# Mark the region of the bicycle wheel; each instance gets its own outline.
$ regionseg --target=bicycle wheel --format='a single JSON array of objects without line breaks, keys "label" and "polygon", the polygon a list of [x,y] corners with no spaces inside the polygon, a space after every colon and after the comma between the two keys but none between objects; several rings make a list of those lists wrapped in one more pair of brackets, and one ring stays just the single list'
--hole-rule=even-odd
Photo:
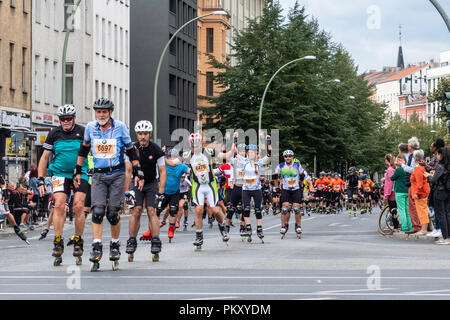
[{"label": "bicycle wheel", "polygon": [[386,206],[381,212],[379,215],[378,220],[378,232],[383,236],[392,234],[393,232],[394,227],[393,222],[393,218],[388,206]]}]

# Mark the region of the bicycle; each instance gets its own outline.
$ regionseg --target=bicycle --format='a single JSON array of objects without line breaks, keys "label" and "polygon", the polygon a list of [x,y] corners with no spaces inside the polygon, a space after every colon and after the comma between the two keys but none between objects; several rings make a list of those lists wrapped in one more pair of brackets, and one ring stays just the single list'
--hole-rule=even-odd
[{"label": "bicycle", "polygon": [[[397,215],[396,210],[397,209],[390,210],[389,206],[385,206],[383,210],[380,213],[378,217],[378,232],[383,236],[392,234],[394,229],[394,224],[393,219],[397,219]],[[394,211],[395,210],[395,212],[391,212]]]}]

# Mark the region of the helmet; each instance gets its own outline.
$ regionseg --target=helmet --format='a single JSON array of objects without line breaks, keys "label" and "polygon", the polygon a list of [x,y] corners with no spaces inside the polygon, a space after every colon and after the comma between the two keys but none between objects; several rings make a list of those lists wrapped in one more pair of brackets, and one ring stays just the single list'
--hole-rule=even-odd
[{"label": "helmet", "polygon": [[291,150],[285,150],[283,153],[283,157],[288,156],[294,156],[294,152]]},{"label": "helmet", "polygon": [[137,122],[135,126],[135,132],[151,132],[153,131],[153,127],[150,121],[144,120],[140,120],[142,121]]},{"label": "helmet", "polygon": [[366,174],[363,176],[364,180],[369,179],[369,176]]},{"label": "helmet", "polygon": [[246,150],[246,145],[244,144],[240,144],[237,146],[238,150]]},{"label": "helmet", "polygon": [[258,147],[255,145],[251,144],[247,146],[247,150],[254,150],[254,151],[258,150]]},{"label": "helmet", "polygon": [[348,171],[350,173],[356,172],[356,168],[354,167],[350,167]]},{"label": "helmet", "polygon": [[108,99],[106,98],[100,98],[94,103],[93,108],[94,110],[99,109],[108,109],[113,111],[114,109],[114,103]]},{"label": "helmet", "polygon": [[190,144],[194,146],[201,146],[202,144],[202,135],[198,133],[193,133],[190,135],[189,142]]},{"label": "helmet", "polygon": [[76,110],[74,106],[70,104],[65,104],[67,105],[60,106],[58,110],[57,115],[58,117],[69,116],[76,116]]},{"label": "helmet", "polygon": [[325,176],[326,173],[323,171],[321,173],[320,171],[320,176]]},{"label": "helmet", "polygon": [[359,173],[364,173],[364,171],[365,170],[361,169],[360,168]]}]

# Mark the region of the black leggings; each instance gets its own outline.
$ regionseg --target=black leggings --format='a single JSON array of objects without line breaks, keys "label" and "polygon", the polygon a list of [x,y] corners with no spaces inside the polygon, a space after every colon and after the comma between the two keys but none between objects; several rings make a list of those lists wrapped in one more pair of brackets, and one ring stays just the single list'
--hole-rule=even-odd
[{"label": "black leggings", "polygon": [[256,209],[261,209],[262,203],[262,191],[260,190],[243,190],[242,193],[242,200],[243,206],[244,208],[249,207],[250,209],[250,205],[251,199],[253,197],[255,208]]},{"label": "black leggings", "polygon": [[[388,204],[390,212],[392,213],[393,209],[397,209],[397,206],[396,201],[394,201],[388,200]],[[398,215],[397,213],[397,218],[392,218],[394,229],[398,229],[399,227]]]}]

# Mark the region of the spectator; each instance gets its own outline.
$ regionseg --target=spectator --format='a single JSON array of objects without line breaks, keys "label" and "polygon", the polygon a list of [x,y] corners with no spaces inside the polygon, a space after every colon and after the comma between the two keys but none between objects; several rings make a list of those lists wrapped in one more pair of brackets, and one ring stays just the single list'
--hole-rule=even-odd
[{"label": "spectator", "polygon": [[402,226],[401,230],[405,232],[405,233],[412,230],[412,223],[409,216],[408,211],[408,188],[406,187],[405,172],[403,168],[402,169],[402,164],[405,160],[404,156],[400,153],[397,158],[395,163],[396,167],[395,171],[390,178],[394,183],[394,188],[395,196],[397,207],[398,214],[400,218],[400,222]]},{"label": "spectator", "polygon": [[408,202],[408,209],[413,228],[409,233],[410,234],[418,232],[422,228],[415,206],[414,200],[412,197],[411,188],[411,183],[410,178],[417,164],[414,160],[413,153],[414,151],[419,150],[420,143],[416,137],[412,137],[412,138],[408,140],[408,154],[405,155],[405,159],[402,163],[402,167],[405,172],[406,185],[409,189],[408,194],[409,199]]},{"label": "spectator", "polygon": [[[430,152],[434,155],[430,162],[426,164],[426,171],[433,174],[439,162],[437,156],[437,150],[441,148],[445,147],[445,143],[443,139],[438,139],[430,145]],[[433,212],[434,210],[434,230],[428,233],[427,236],[438,237],[442,237],[442,234],[440,228],[439,216],[434,209],[434,186],[436,185],[431,185],[430,195],[428,199],[428,205]]]},{"label": "spectator", "polygon": [[418,235],[427,235],[427,227],[429,222],[428,209],[428,197],[430,193],[430,187],[428,182],[424,174],[426,172],[424,160],[424,154],[423,150],[416,150],[413,155],[414,161],[418,164],[415,168],[411,177],[411,184],[410,193],[411,193],[421,226],[421,230],[416,233]]},{"label": "spectator", "polygon": [[34,205],[33,206],[33,214],[32,219],[33,223],[36,223],[37,219],[38,211],[37,213],[37,208],[39,208],[40,199],[39,198],[39,192],[37,188],[37,184],[38,172],[37,168],[34,164],[31,168],[30,172],[29,181],[29,186],[32,191],[33,192],[31,201]]},{"label": "spectator", "polygon": [[439,161],[434,174],[426,173],[424,174],[428,179],[432,185],[434,190],[434,198],[433,200],[435,208],[435,212],[439,215],[440,225],[441,226],[442,238],[435,243],[440,244],[450,244],[449,234],[450,230],[450,191],[448,187],[449,186],[450,172],[450,149],[444,147],[437,150],[437,157]]},{"label": "spectator", "polygon": [[[397,212],[397,208],[395,196],[395,193],[393,189],[394,184],[391,178],[395,170],[395,158],[390,154],[385,155],[385,163],[387,168],[384,180],[384,192],[383,197],[385,201],[388,205],[391,213]],[[394,216],[393,221],[394,228],[392,232],[399,232],[399,223],[398,219]]]}]

